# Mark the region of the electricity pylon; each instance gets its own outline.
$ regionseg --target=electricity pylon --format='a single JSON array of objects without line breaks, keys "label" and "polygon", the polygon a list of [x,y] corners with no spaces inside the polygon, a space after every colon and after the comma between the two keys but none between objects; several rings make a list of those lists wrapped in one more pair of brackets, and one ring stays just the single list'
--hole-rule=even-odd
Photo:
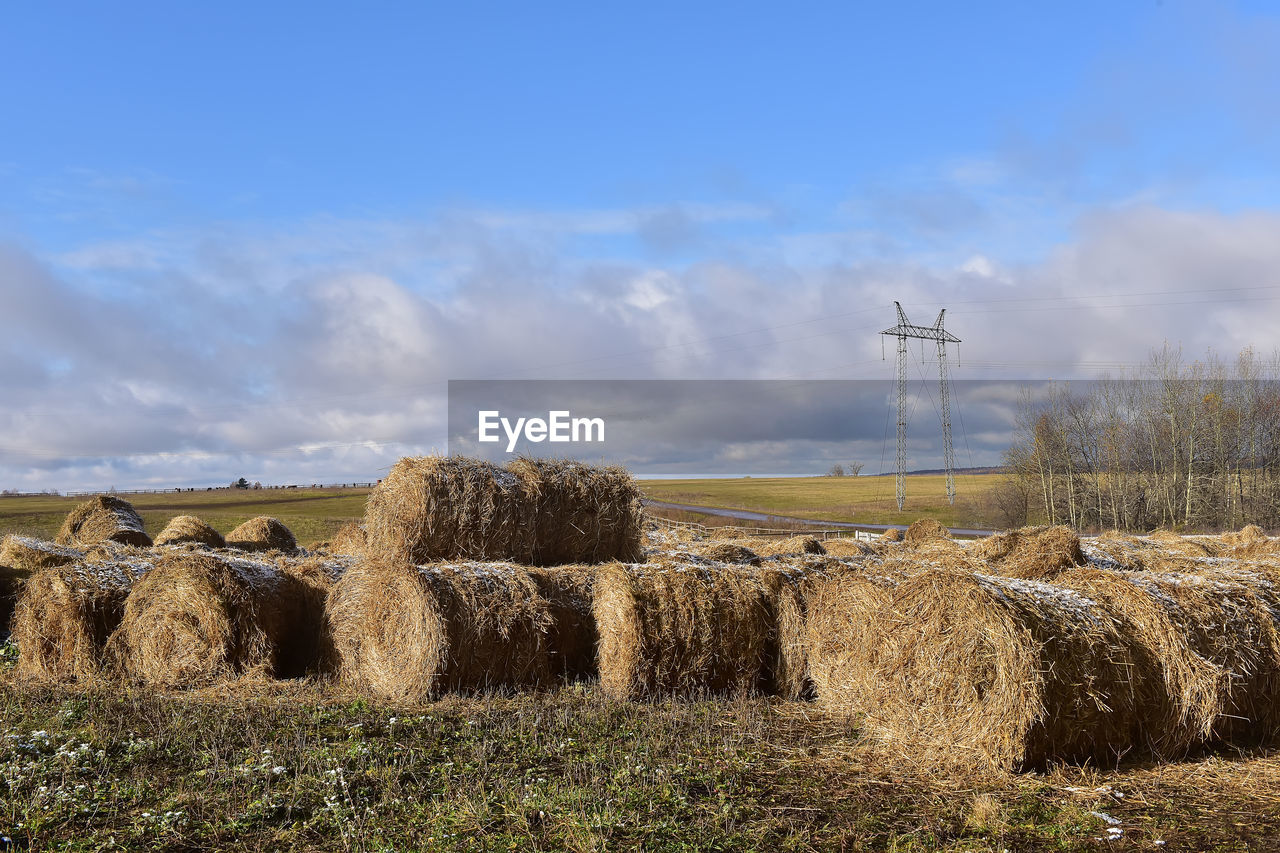
[{"label": "electricity pylon", "polygon": [[894,301],[899,325],[881,332],[881,335],[897,337],[896,385],[897,389],[897,465],[896,494],[899,511],[903,508],[905,500],[906,428],[907,338],[916,338],[936,341],[940,379],[941,417],[944,445],[944,464],[946,475],[946,489],[949,503],[954,504],[955,491],[954,478],[954,457],[951,432],[948,374],[945,346],[948,342],[959,343],[960,339],[943,329],[945,308],[941,310],[934,325],[929,327],[910,324],[899,302]]}]

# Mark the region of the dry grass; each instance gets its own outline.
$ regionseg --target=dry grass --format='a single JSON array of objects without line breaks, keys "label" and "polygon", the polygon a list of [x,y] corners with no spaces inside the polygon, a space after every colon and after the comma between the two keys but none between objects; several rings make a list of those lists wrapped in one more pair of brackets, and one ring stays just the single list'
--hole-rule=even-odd
[{"label": "dry grass", "polygon": [[173,518],[155,538],[154,544],[158,546],[174,544],[193,543],[219,549],[227,547],[226,539],[216,530],[197,517],[190,515],[181,515]]},{"label": "dry grass", "polygon": [[44,569],[33,574],[27,579],[16,605],[12,628],[12,639],[19,647],[18,672],[21,676],[42,681],[83,681],[96,679],[104,674],[104,645],[121,620],[127,596],[134,585],[149,568],[144,562],[78,562]]},{"label": "dry grass", "polygon": [[794,556],[806,554],[822,555],[827,553],[822,543],[813,536],[795,536],[787,538],[758,537],[737,539],[736,543],[751,550],[761,557],[784,556]]},{"label": "dry grass", "polygon": [[537,687],[550,681],[547,636],[553,625],[550,609],[533,578],[521,567],[503,563],[415,566],[367,560],[352,567],[332,589],[325,609],[332,670],[346,683],[394,699],[425,699],[451,692],[470,692],[495,688]]},{"label": "dry grass", "polygon": [[370,496],[366,511],[369,554],[389,563],[416,564],[449,559],[513,561],[528,565],[559,565],[642,559],[643,519],[639,489],[624,469],[593,467],[571,461],[520,459],[503,468],[475,459],[433,456],[401,459]]},{"label": "dry grass", "polygon": [[300,675],[314,659],[318,636],[307,633],[305,613],[306,591],[300,581],[269,563],[210,554],[176,552],[164,556],[136,585],[126,601],[122,619],[108,646],[112,662],[126,678],[150,685],[190,688],[248,675],[284,677]]},{"label": "dry grass", "polygon": [[143,520],[130,503],[122,499],[108,495],[100,495],[78,505],[67,516],[56,538],[57,544],[83,547],[108,541],[148,548],[153,543],[144,530]]},{"label": "dry grass", "polygon": [[772,633],[770,595],[755,571],[726,566],[715,569],[659,559],[643,565],[609,564],[598,571],[595,581],[593,610],[599,633],[599,669],[601,686],[608,695],[622,700],[709,692],[743,694],[759,691],[767,677]]},{"label": "dry grass", "polygon": [[246,551],[279,551],[289,555],[297,550],[297,542],[291,531],[277,519],[265,516],[258,516],[243,523],[230,532],[226,537],[226,546]]}]

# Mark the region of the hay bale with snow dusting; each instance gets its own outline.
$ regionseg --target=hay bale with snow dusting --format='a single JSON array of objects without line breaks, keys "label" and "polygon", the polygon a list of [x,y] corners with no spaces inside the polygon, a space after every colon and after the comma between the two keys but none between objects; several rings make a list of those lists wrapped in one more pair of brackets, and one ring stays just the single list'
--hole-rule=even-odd
[{"label": "hay bale with snow dusting", "polygon": [[370,495],[366,508],[369,555],[385,561],[406,564],[422,564],[437,560],[509,560],[528,565],[559,565],[642,559],[643,516],[640,491],[628,473],[619,467],[601,468],[570,461],[519,459],[504,467],[469,458],[432,456],[401,459]]},{"label": "hay bale with snow dusting", "polygon": [[218,549],[228,547],[225,538],[215,529],[197,517],[188,515],[174,517],[155,538],[154,543],[157,546],[187,543],[194,543]]},{"label": "hay bale with snow dusting", "polygon": [[317,639],[305,632],[304,592],[299,581],[271,564],[238,557],[182,551],[166,554],[135,586],[125,604],[123,618],[109,645],[112,660],[126,678],[163,687],[196,687],[247,675],[286,677],[301,675],[314,658]]},{"label": "hay bale with snow dusting", "polygon": [[272,517],[260,516],[249,520],[238,526],[226,536],[227,547],[248,551],[280,551],[287,554],[297,552],[297,543],[293,534],[283,523]]},{"label": "hay bale with snow dusting", "polygon": [[614,699],[636,699],[667,695],[695,695],[708,692],[738,694],[753,693],[765,687],[772,631],[769,593],[755,571],[727,566],[713,568],[663,559],[642,565],[612,564],[601,568],[595,577],[593,611],[599,634],[599,670],[602,689]]},{"label": "hay bale with snow dusting", "polygon": [[958,766],[985,765],[996,769],[1020,771],[1058,760],[1084,760],[1106,765],[1144,739],[1141,680],[1150,676],[1136,665],[1132,642],[1122,634],[1118,621],[1101,605],[1077,593],[1040,582],[934,570],[904,581],[875,612],[869,628],[852,636],[843,649],[841,674],[856,680],[858,689],[851,709],[862,712],[865,731],[928,762]]},{"label": "hay bale with snow dusting", "polygon": [[1152,584],[1136,583],[1129,574],[1079,566],[1059,575],[1054,584],[1077,592],[1101,604],[1119,620],[1122,633],[1132,637],[1143,650],[1154,676],[1146,681],[1147,693],[1143,706],[1148,720],[1149,751],[1162,758],[1179,758],[1209,740],[1224,710],[1224,701],[1229,697],[1229,680],[1224,669],[1196,652],[1196,641],[1188,631],[1187,616],[1172,598],[1158,592]]},{"label": "hay bale with snow dusting", "polygon": [[121,621],[127,596],[134,585],[150,568],[145,562],[98,561],[76,563],[44,569],[33,574],[26,580],[15,609],[11,637],[19,649],[17,672],[22,676],[44,681],[58,682],[91,680],[109,673],[104,654],[104,646]]},{"label": "hay bale with snow dusting", "polygon": [[4,537],[3,543],[0,547],[0,565],[28,572],[33,572],[48,568],[70,564],[82,560],[85,556],[82,550],[31,537],[10,534]]},{"label": "hay bale with snow dusting", "polygon": [[1190,649],[1223,673],[1217,682],[1218,692],[1206,707],[1215,709],[1207,739],[1246,744],[1275,742],[1280,731],[1280,636],[1276,630],[1280,614],[1280,597],[1269,575],[1225,568],[1191,573],[1134,572],[1126,574],[1124,579],[1158,600]]},{"label": "hay bale with snow dusting", "polygon": [[552,615],[533,578],[522,567],[504,563],[436,564],[422,566],[367,560],[352,567],[331,590],[325,608],[331,667],[344,683],[393,699],[430,699],[451,692],[472,692],[495,688],[540,687],[551,680],[546,636],[552,625]]},{"label": "hay bale with snow dusting", "polygon": [[1050,581],[1063,572],[1086,563],[1078,534],[1068,526],[1029,527],[993,535],[977,542],[974,547],[975,555],[989,563],[991,574],[1022,579]]},{"label": "hay bale with snow dusting", "polygon": [[903,532],[898,528],[891,528],[887,530],[879,537],[879,541],[889,543],[894,543],[903,541]]},{"label": "hay bale with snow dusting", "polygon": [[100,495],[76,506],[66,518],[56,538],[57,544],[84,547],[107,541],[148,548],[153,542],[145,532],[142,518],[129,502],[114,496]]}]

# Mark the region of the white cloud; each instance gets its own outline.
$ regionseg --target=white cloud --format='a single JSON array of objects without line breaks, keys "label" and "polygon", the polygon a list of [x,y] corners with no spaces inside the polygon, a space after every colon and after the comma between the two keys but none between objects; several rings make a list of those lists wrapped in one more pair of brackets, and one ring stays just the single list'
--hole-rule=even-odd
[{"label": "white cloud", "polygon": [[137,238],[140,266],[114,263],[119,255],[83,253],[75,270],[15,249],[0,249],[0,311],[7,319],[0,351],[5,397],[0,413],[0,486],[31,488],[221,483],[241,474],[265,481],[370,480],[403,453],[443,449],[446,381],[451,378],[890,377],[877,332],[893,323],[891,301],[900,298],[913,320],[928,323],[946,305],[949,327],[964,340],[957,377],[1092,375],[1093,363],[1141,362],[1149,349],[1169,339],[1194,358],[1210,346],[1228,358],[1249,344],[1268,354],[1280,336],[1280,216],[1263,212],[1237,216],[1135,208],[1096,213],[1082,222],[1074,239],[1035,263],[1008,263],[985,251],[956,268],[828,252],[796,259],[781,240],[751,244],[748,262],[724,258],[684,266],[571,257],[534,234],[493,230],[455,216],[424,223],[308,223],[294,230],[171,234]]}]

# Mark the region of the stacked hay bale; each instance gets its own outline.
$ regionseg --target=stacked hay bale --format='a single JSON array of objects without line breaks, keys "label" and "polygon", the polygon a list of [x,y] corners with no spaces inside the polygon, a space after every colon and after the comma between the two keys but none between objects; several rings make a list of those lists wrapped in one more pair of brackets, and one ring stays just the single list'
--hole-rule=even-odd
[{"label": "stacked hay bale", "polygon": [[1149,675],[1135,658],[1134,645],[1111,615],[1090,598],[1044,583],[967,573],[929,571],[907,580],[885,597],[868,583],[857,594],[813,602],[811,665],[822,701],[835,709],[860,712],[867,731],[930,762],[952,765],[983,765],[1017,771],[1040,766],[1052,760],[1089,760],[1108,765],[1142,737],[1144,699]]},{"label": "stacked hay bale", "polygon": [[429,699],[447,692],[471,692],[495,688],[537,687],[547,683],[551,674],[546,637],[553,623],[550,607],[539,591],[537,583],[524,568],[506,563],[413,565],[367,559],[349,569],[330,591],[326,612],[332,669],[342,681],[392,699]]},{"label": "stacked hay bale", "polygon": [[707,692],[738,694],[760,691],[768,677],[770,644],[772,632],[770,594],[756,572],[738,567],[691,565],[665,559],[641,565],[611,564],[596,572],[593,611],[599,634],[598,658],[601,688],[615,699],[639,699],[665,695],[695,695]]},{"label": "stacked hay bale", "polygon": [[238,526],[226,536],[226,547],[252,552],[271,551],[279,551],[289,555],[297,551],[297,543],[293,534],[283,523],[272,517],[260,516],[249,520]]},{"label": "stacked hay bale", "polygon": [[1033,580],[1051,581],[1063,572],[1086,564],[1078,534],[1068,526],[1030,527],[994,535],[975,543],[975,554],[990,566],[990,573],[1002,576]]},{"label": "stacked hay bale", "polygon": [[125,677],[147,684],[168,687],[199,687],[224,679],[252,675],[288,677],[302,674],[314,660],[317,638],[306,630],[306,592],[300,580],[268,563],[224,555],[177,551],[164,556],[135,586],[124,605],[122,619],[110,642],[110,658]]},{"label": "stacked hay bale", "polygon": [[48,681],[92,680],[106,674],[104,648],[110,636],[120,623],[129,592],[150,567],[144,561],[85,561],[42,569],[27,578],[16,606],[12,624],[12,638],[19,648],[17,671],[21,676]]},{"label": "stacked hay bale", "polygon": [[56,538],[57,544],[84,547],[108,541],[141,547],[151,547],[152,541],[145,532],[141,517],[130,503],[115,496],[101,494],[75,507],[65,520]]},{"label": "stacked hay bale", "polygon": [[225,538],[215,529],[197,517],[188,515],[174,517],[155,538],[154,543],[157,546],[177,544],[192,543],[218,549],[228,547]]},{"label": "stacked hay bale", "polygon": [[443,559],[508,560],[530,565],[555,565],[642,560],[643,517],[640,491],[628,473],[621,468],[599,468],[568,461],[520,459],[503,468],[475,459],[437,456],[401,459],[368,498],[366,512],[369,556],[387,562],[413,566]]}]

